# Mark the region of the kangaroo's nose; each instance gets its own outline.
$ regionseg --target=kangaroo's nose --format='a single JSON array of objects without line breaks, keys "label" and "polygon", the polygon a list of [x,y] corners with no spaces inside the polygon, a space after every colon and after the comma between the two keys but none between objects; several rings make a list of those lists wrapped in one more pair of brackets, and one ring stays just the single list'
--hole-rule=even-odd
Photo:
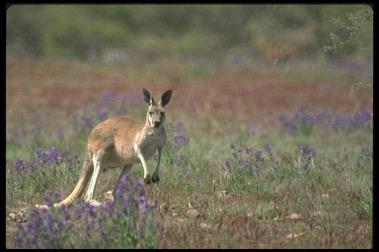
[{"label": "kangaroo's nose", "polygon": [[159,121],[155,121],[154,123],[154,127],[157,128],[160,126],[161,122]]}]

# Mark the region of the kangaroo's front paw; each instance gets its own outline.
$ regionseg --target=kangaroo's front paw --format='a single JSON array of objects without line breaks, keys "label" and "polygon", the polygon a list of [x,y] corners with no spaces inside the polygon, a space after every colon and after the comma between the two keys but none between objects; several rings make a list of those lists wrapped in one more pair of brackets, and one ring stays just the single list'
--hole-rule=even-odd
[{"label": "kangaroo's front paw", "polygon": [[144,183],[148,185],[151,183],[151,178],[149,174],[147,174],[144,178]]},{"label": "kangaroo's front paw", "polygon": [[154,174],[152,178],[152,182],[154,183],[158,183],[160,180],[159,176]]}]

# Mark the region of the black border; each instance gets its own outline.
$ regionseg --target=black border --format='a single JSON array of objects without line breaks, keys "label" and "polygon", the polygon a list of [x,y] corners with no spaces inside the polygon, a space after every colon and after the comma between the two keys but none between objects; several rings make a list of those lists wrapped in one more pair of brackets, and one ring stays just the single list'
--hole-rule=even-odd
[{"label": "black border", "polygon": [[[2,102],[4,106],[2,120],[3,129],[4,145],[0,146],[4,149],[3,153],[5,153],[6,139],[5,119],[6,117],[6,58],[6,13],[8,8],[13,5],[28,4],[114,4],[118,3],[133,4],[234,4],[305,4],[367,4],[373,9],[374,15],[374,62],[373,83],[375,83],[375,57],[376,53],[375,46],[375,27],[376,13],[374,1],[330,1],[326,2],[320,1],[308,1],[304,2],[294,1],[282,1],[278,0],[262,1],[263,0],[249,2],[239,1],[232,2],[224,1],[215,2],[203,1],[181,1],[177,2],[161,1],[154,1],[150,0],[146,1],[125,1],[120,0],[107,2],[108,1],[71,1],[57,0],[50,2],[46,1],[20,0],[6,0],[2,5],[2,9],[1,11],[3,23],[2,28],[3,52],[2,71],[4,78],[4,84],[1,85],[3,96]],[[373,119],[374,121],[374,125],[373,162],[373,204],[372,249],[376,248],[378,243],[375,238],[375,210],[378,209],[377,203],[379,201],[375,199],[376,191],[378,187],[375,184],[375,178],[377,177],[375,168],[378,163],[377,159],[375,157],[376,135],[377,135],[375,128],[376,123],[375,114],[375,110],[377,102],[375,101],[376,91],[375,84],[373,86],[373,93],[374,97],[373,101],[374,109],[373,107],[374,115]],[[6,203],[5,197],[6,193],[6,185],[5,181],[6,177],[6,164],[5,155],[2,155],[3,171],[3,179],[1,179],[2,186],[3,204],[0,215],[3,231],[2,240],[0,240],[1,248],[6,249],[6,213],[5,209]]]}]

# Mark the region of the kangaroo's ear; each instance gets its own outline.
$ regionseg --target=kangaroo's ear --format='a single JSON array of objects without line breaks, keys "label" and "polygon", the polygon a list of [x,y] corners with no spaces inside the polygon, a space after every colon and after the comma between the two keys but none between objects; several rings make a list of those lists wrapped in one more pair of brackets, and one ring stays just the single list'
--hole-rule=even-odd
[{"label": "kangaroo's ear", "polygon": [[154,99],[151,94],[147,89],[143,88],[144,101],[150,105],[151,104],[155,104],[155,103]]},{"label": "kangaroo's ear", "polygon": [[169,102],[172,94],[172,90],[168,90],[166,91],[162,94],[160,104],[163,106],[167,105]]}]

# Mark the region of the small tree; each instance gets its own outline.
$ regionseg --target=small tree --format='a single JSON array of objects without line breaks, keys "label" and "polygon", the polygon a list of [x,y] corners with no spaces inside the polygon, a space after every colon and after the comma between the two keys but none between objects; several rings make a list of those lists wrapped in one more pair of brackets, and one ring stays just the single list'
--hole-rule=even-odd
[{"label": "small tree", "polygon": [[365,56],[372,55],[373,49],[373,10],[368,6],[361,6],[353,11],[337,18],[333,17],[330,19],[331,29],[328,43],[323,48],[324,52],[330,57],[335,58],[343,58],[356,55],[361,56]]}]

